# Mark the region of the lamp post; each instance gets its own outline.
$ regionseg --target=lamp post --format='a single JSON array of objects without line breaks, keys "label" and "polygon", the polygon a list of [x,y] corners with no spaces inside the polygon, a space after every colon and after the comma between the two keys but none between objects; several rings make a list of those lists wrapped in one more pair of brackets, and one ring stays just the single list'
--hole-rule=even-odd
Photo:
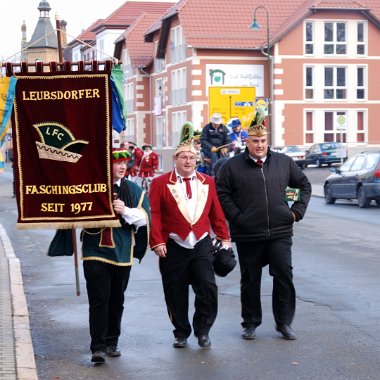
[{"label": "lamp post", "polygon": [[[264,6],[259,6],[254,9],[254,18],[253,22],[250,26],[249,28],[254,31],[257,31],[263,27],[257,22],[256,16],[256,12],[261,9],[265,11],[267,20],[267,76],[267,84],[268,88],[267,93],[268,99],[268,103],[267,107],[269,120],[270,124],[270,128],[272,129],[271,106],[271,81],[270,58],[270,40],[269,17],[269,13],[266,7]],[[273,141],[272,139],[272,143],[273,145]]]}]

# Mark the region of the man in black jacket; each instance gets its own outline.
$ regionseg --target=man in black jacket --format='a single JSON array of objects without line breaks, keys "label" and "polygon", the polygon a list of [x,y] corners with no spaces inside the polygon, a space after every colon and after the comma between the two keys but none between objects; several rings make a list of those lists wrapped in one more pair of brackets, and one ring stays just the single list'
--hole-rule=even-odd
[{"label": "man in black jacket", "polygon": [[212,175],[213,173],[213,168],[218,159],[222,157],[226,157],[230,148],[232,143],[228,128],[222,123],[222,116],[218,113],[214,113],[210,119],[210,123],[209,123],[203,127],[200,139],[202,146],[202,150],[205,158],[210,160],[209,170],[207,174]]},{"label": "man in black jacket", "polygon": [[[254,340],[256,336],[255,330],[262,322],[262,313],[260,296],[262,268],[269,263],[269,272],[273,279],[272,307],[277,329],[285,339],[292,340],[296,338],[291,326],[295,312],[296,293],[293,283],[292,264],[292,245],[293,223],[302,220],[311,196],[311,185],[306,176],[289,156],[269,150],[266,127],[261,124],[251,126],[248,130],[247,149],[241,154],[230,158],[223,166],[218,176],[217,185],[218,196],[225,214],[229,222],[231,238],[236,243],[241,273],[241,292],[243,339]],[[286,199],[286,188],[294,188],[298,197],[291,205]]]}]

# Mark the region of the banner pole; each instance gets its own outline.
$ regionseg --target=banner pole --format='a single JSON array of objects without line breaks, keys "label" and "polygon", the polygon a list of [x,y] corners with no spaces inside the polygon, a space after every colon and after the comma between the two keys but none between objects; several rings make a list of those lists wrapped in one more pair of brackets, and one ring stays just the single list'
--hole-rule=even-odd
[{"label": "banner pole", "polygon": [[77,296],[80,296],[80,285],[79,278],[78,261],[77,248],[76,233],[76,229],[74,228],[72,228],[72,238],[73,242],[74,260],[75,273],[76,285],[76,290]]}]

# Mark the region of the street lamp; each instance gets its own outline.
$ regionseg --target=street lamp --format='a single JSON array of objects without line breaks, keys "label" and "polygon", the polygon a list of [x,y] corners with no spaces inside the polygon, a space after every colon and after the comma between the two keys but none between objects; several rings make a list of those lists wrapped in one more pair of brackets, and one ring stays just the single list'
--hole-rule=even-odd
[{"label": "street lamp", "polygon": [[[253,22],[249,27],[252,31],[257,31],[263,27],[257,22],[256,17],[256,11],[260,9],[264,10],[266,12],[267,24],[267,75],[268,95],[268,105],[267,107],[269,120],[270,122],[270,127],[272,130],[271,115],[271,90],[270,57],[270,40],[269,17],[269,13],[266,7],[264,6],[259,6],[254,9],[254,18]],[[273,145],[273,140],[272,143]]]}]

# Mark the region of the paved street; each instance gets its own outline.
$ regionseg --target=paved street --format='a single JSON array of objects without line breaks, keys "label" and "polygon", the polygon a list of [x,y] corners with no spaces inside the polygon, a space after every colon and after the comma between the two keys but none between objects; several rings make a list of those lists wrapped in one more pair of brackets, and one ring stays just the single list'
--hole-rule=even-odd
[{"label": "paved street", "polygon": [[[325,206],[323,199],[313,197],[307,217],[295,227],[294,270],[297,293],[297,310],[294,326],[299,340],[290,342],[283,340],[275,330],[271,307],[271,279],[266,270],[263,279],[263,325],[257,329],[257,338],[254,342],[241,340],[239,288],[239,268],[235,269],[227,278],[218,278],[219,292],[219,314],[215,325],[211,332],[212,347],[208,350],[199,349],[195,338],[191,337],[188,348],[179,350],[172,347],[172,328],[166,313],[156,256],[149,251],[141,264],[134,267],[126,297],[126,307],[120,344],[123,354],[120,358],[109,359],[106,365],[98,368],[91,365],[89,359],[88,307],[83,275],[80,262],[81,295],[76,295],[73,259],[69,257],[48,258],[46,253],[54,231],[44,230],[15,230],[17,212],[15,200],[9,195],[1,193],[1,222],[12,242],[13,248],[21,263],[26,297],[29,308],[31,330],[39,380],[110,379],[166,379],[250,379],[271,380],[278,378],[285,380],[303,379],[314,380],[330,379],[339,380],[378,380],[380,351],[378,275],[380,268],[377,239],[379,208],[373,207],[364,211],[353,204],[349,210],[342,205],[335,208]],[[313,175],[324,176],[319,168]],[[6,177],[0,177],[2,187]]]}]

